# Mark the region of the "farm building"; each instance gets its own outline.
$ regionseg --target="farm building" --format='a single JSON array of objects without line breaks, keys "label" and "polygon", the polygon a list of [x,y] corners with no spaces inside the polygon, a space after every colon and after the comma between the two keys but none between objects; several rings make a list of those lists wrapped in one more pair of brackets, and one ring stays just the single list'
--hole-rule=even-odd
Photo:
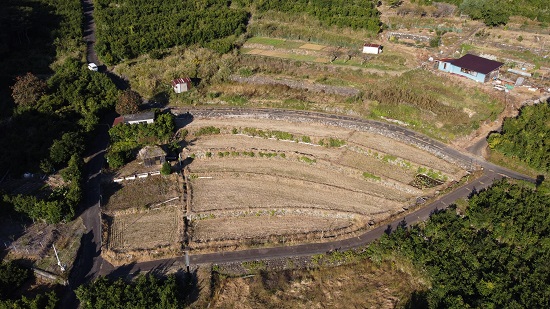
[{"label": "farm building", "polygon": [[118,117],[114,119],[113,126],[114,126],[120,123],[133,124],[138,124],[145,123],[147,124],[154,123],[154,119],[155,115],[154,112],[148,112],[144,113],[134,114],[125,115]]},{"label": "farm building", "polygon": [[365,43],[363,47],[363,48],[362,52],[368,54],[379,54],[381,53],[383,48],[381,45],[377,44],[373,44]]},{"label": "farm building", "polygon": [[191,79],[188,77],[184,77],[186,78],[182,78],[174,79],[172,82],[172,86],[175,92],[176,93],[180,93],[189,91],[191,87]]},{"label": "farm building", "polygon": [[157,146],[146,146],[140,150],[137,156],[138,159],[143,161],[143,162],[146,167],[163,164],[166,160],[166,154],[162,149],[161,147]]},{"label": "farm building", "polygon": [[439,59],[438,69],[443,71],[460,75],[474,80],[478,82],[486,82],[497,77],[499,73],[499,69],[503,64],[503,63],[470,54],[467,54],[458,59]]}]

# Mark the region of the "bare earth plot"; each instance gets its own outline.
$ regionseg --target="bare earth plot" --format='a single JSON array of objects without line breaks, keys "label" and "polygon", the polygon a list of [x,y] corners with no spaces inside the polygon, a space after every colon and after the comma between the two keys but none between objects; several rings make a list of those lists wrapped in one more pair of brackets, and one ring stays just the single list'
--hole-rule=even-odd
[{"label": "bare earth plot", "polygon": [[[187,216],[190,220],[189,239],[190,250],[210,250],[281,243],[294,243],[330,240],[340,237],[349,237],[366,228],[374,222],[380,222],[414,205],[418,197],[432,195],[465,174],[461,169],[420,149],[374,134],[313,123],[301,123],[263,119],[234,117],[222,119],[196,119],[186,127],[191,142],[185,151],[195,159],[186,168],[186,180],[189,186],[191,197]],[[433,188],[419,188],[412,185],[413,180],[420,171],[429,171],[447,183]],[[265,132],[274,131],[288,133],[286,139],[250,136],[251,128]],[[193,136],[203,127],[214,127],[220,129],[220,134]],[[338,142],[329,147],[326,141],[337,138]]]},{"label": "bare earth plot", "polygon": [[153,249],[157,247],[166,246],[170,245],[178,240],[177,229],[177,212],[175,206],[165,206],[159,209],[133,214],[122,214],[112,217],[109,226],[110,230],[108,242],[109,248],[117,250],[138,250]]},{"label": "bare earth plot", "polygon": [[182,195],[180,187],[182,182],[177,175],[165,176],[158,175],[145,178],[125,181],[118,183],[112,183],[104,188],[103,194],[105,203],[102,214],[103,244],[102,254],[108,261],[115,265],[126,263],[134,260],[146,260],[163,257],[172,256],[180,252],[184,229],[183,218],[183,208]]}]

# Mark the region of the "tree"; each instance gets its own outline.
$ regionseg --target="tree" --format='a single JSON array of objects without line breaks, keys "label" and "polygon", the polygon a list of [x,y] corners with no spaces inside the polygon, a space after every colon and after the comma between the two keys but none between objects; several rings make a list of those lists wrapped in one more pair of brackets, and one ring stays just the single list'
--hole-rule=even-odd
[{"label": "tree", "polygon": [[55,140],[50,148],[50,158],[52,162],[56,164],[65,163],[70,159],[72,155],[79,155],[83,153],[84,147],[84,140],[81,135],[77,132],[69,132],[62,135],[61,139]]},{"label": "tree", "polygon": [[16,81],[14,85],[10,87],[12,90],[12,97],[17,105],[21,106],[30,107],[34,107],[40,98],[45,92],[47,88],[46,83],[31,73],[29,72],[24,75],[16,77]]},{"label": "tree", "polygon": [[139,111],[139,105],[141,104],[142,100],[141,96],[136,92],[132,90],[126,90],[120,95],[117,103],[115,108],[116,112],[122,115],[127,114],[131,114],[135,113]]},{"label": "tree", "polygon": [[171,167],[170,163],[166,162],[164,162],[160,171],[162,175],[170,175],[171,173]]}]

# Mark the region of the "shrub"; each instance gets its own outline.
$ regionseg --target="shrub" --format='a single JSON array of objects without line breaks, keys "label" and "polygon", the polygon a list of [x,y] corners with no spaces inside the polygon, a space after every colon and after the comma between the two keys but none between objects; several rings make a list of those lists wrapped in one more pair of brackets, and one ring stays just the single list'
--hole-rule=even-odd
[{"label": "shrub", "polygon": [[171,173],[171,167],[170,163],[166,162],[164,162],[162,166],[160,171],[162,175],[170,175]]}]

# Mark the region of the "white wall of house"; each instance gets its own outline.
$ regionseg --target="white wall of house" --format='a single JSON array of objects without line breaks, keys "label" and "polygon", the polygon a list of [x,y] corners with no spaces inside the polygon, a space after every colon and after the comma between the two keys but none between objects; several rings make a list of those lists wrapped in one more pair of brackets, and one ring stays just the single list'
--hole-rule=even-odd
[{"label": "white wall of house", "polygon": [[361,52],[368,54],[379,54],[381,52],[381,48],[380,47],[364,46],[363,47],[363,51]]},{"label": "white wall of house", "polygon": [[154,123],[154,119],[144,119],[142,120],[137,120],[127,121],[128,124],[138,124],[142,123],[147,124]]},{"label": "white wall of house", "polygon": [[189,90],[188,87],[187,83],[178,83],[173,87],[175,92],[176,93],[180,93],[185,92]]}]

